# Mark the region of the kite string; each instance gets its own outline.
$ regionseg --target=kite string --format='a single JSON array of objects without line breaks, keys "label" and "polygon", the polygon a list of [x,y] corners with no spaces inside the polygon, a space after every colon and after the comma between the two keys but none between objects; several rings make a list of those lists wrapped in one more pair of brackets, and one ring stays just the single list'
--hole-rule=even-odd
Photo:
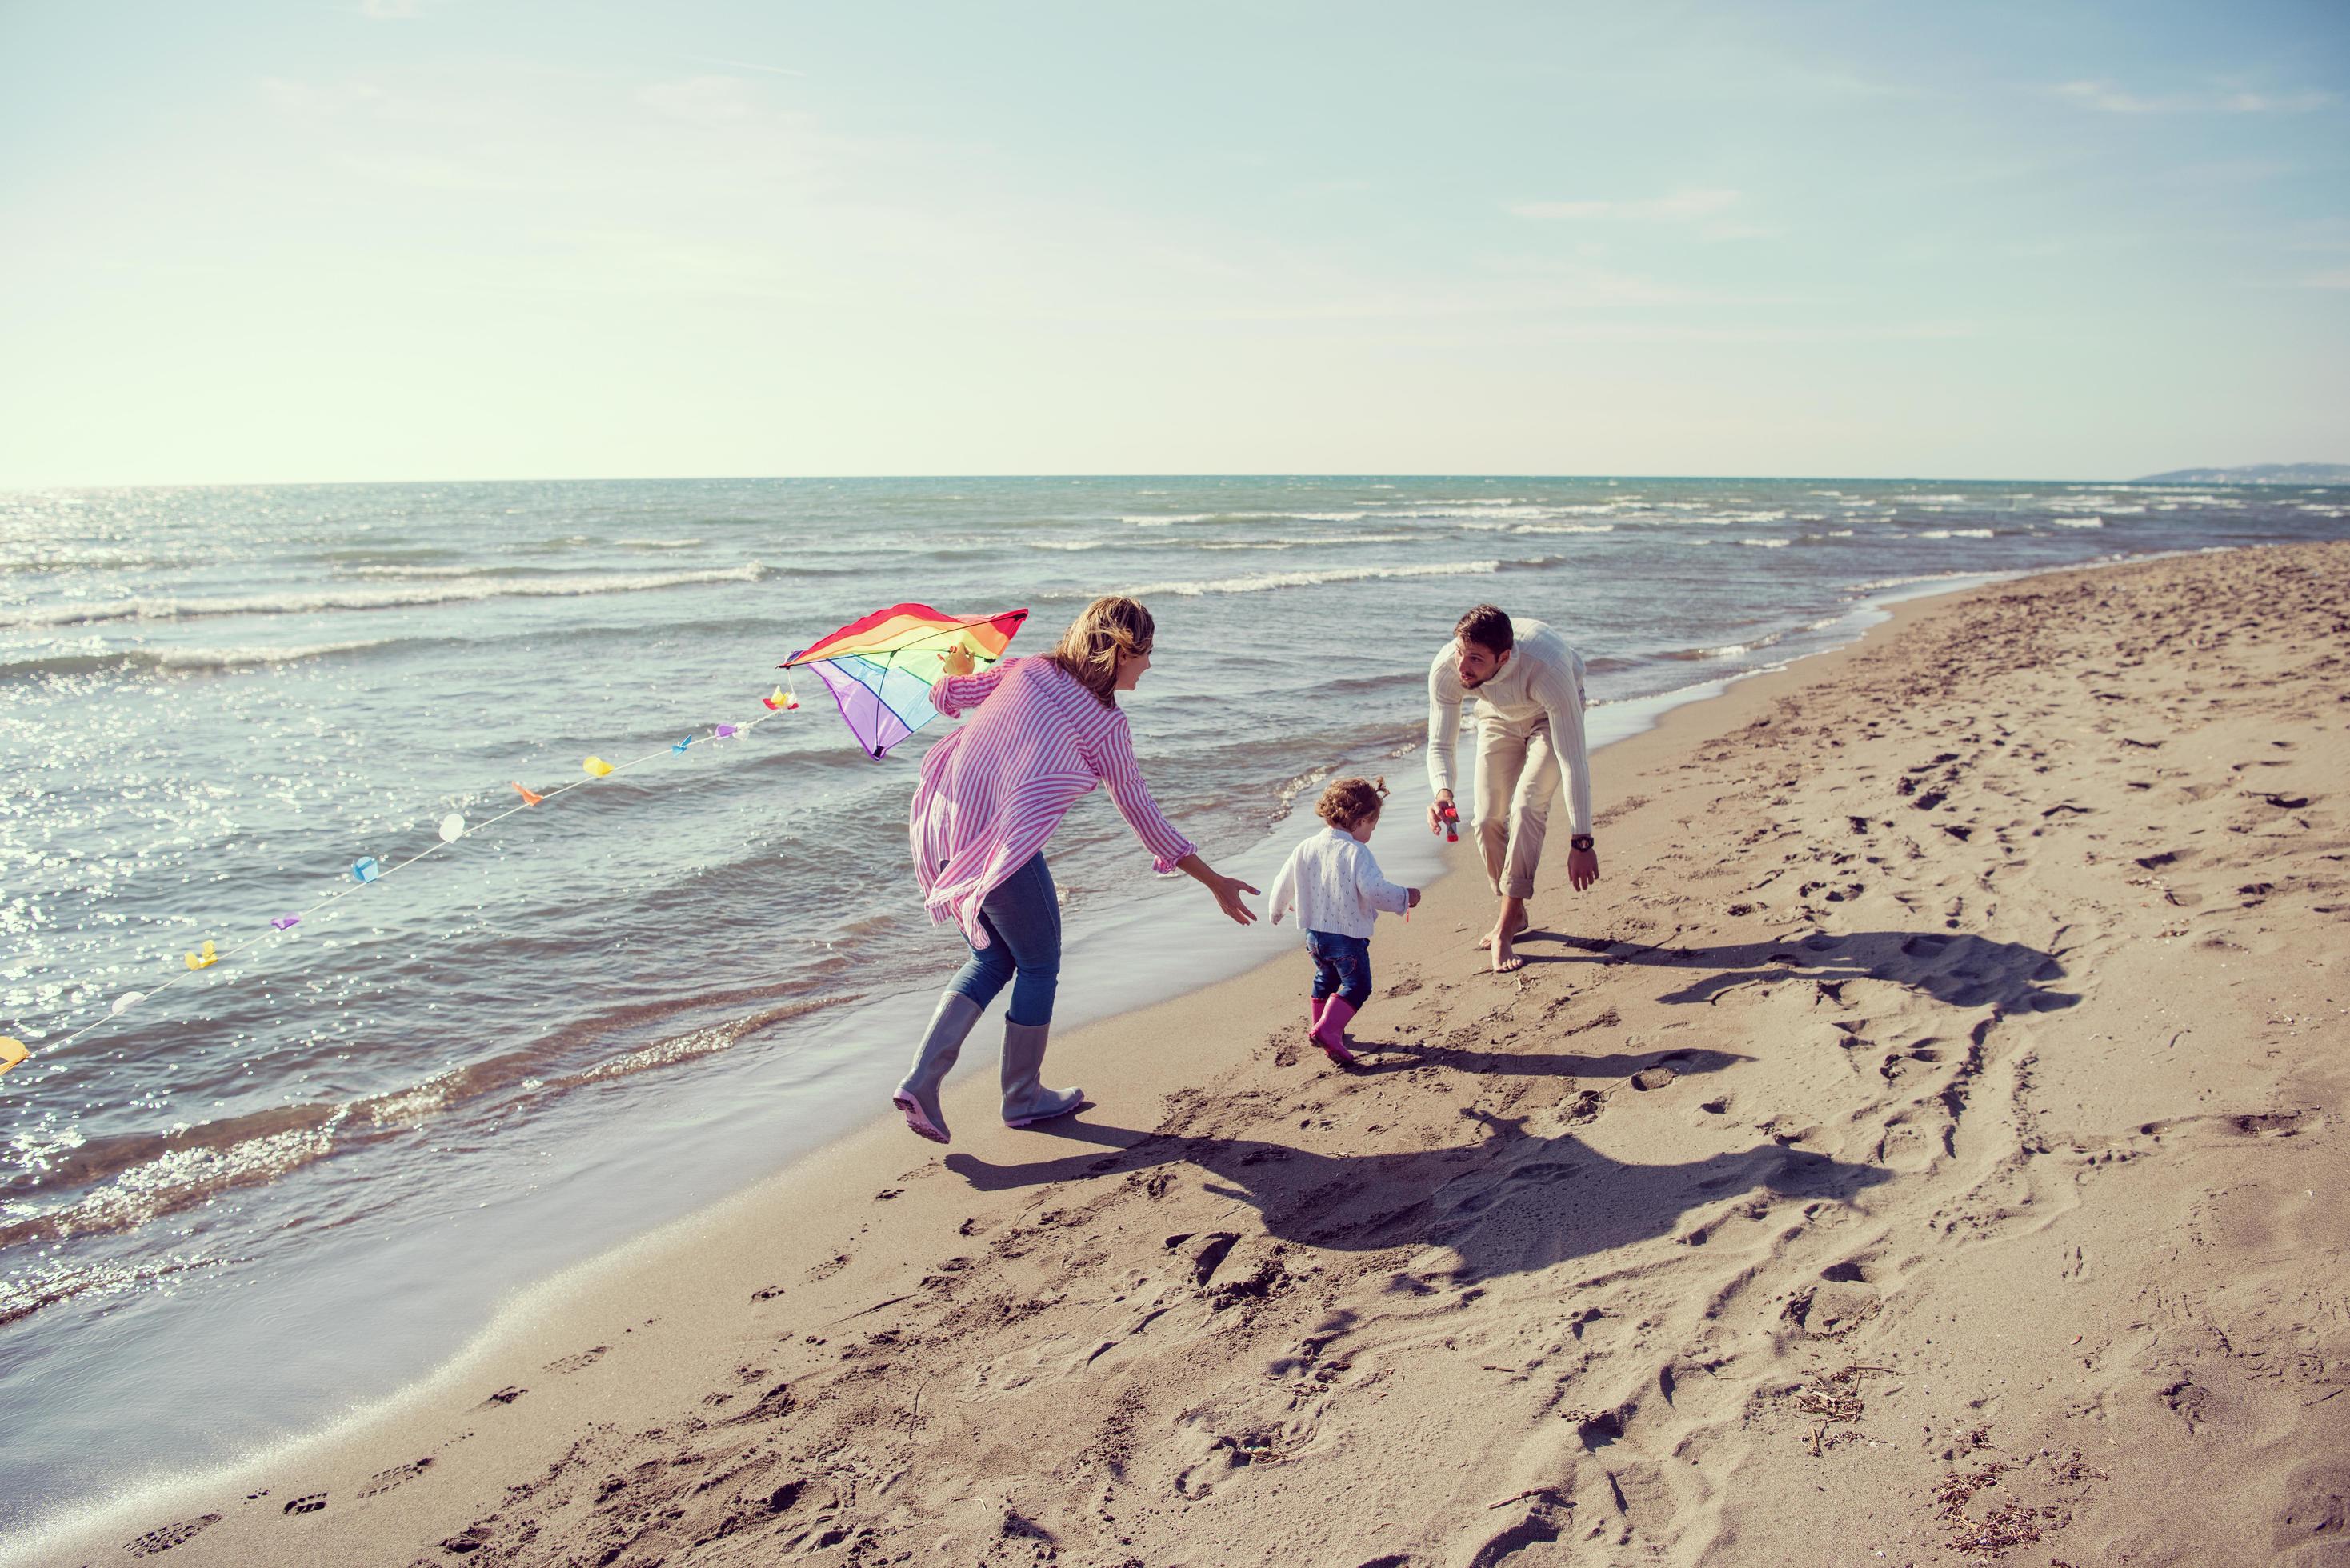
[{"label": "kite string", "polygon": [[[438,841],[380,871],[375,877],[343,886],[292,914],[286,926],[276,928],[276,937],[288,937],[293,924],[458,842],[494,826],[509,817],[577,789],[674,752],[675,747],[664,747],[610,767],[610,773],[575,780],[540,795],[536,803],[527,800],[499,812],[477,825],[467,827],[459,838]],[[44,1053],[57,1050],[118,1019],[121,1011],[111,1011],[43,1046]],[[194,977],[202,970],[191,967],[137,994],[140,1002],[148,1001]],[[214,949],[213,963],[254,948],[269,939],[256,934]],[[788,709],[778,709],[728,729],[736,736],[745,734]],[[798,705],[795,689],[792,707]],[[710,739],[718,738],[714,727]]]}]

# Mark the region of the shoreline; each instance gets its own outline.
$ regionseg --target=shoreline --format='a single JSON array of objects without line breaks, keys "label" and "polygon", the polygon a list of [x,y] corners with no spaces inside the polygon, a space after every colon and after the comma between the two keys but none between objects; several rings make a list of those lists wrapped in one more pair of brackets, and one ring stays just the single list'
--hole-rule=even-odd
[{"label": "shoreline", "polygon": [[[296,1349],[306,1366],[279,1378],[251,1410],[252,1452],[267,1452],[348,1423],[349,1411],[393,1399],[466,1351],[495,1319],[503,1302],[760,1182],[863,1124],[898,1073],[898,1037],[919,1028],[935,995],[930,990],[883,992],[828,1011],[821,1034],[760,1053],[723,1053],[707,1059],[699,1084],[661,1084],[636,1116],[637,1127],[599,1161],[613,1185],[590,1202],[539,1199],[531,1207],[557,1228],[516,1237],[517,1250],[445,1279],[411,1275],[401,1289],[419,1311],[402,1314],[396,1340],[376,1339],[351,1348],[345,1379],[336,1379],[333,1355]],[[1211,910],[1157,889],[1087,909],[1073,933],[1062,1016],[1091,1023],[1183,994],[1295,951],[1298,937],[1260,926],[1236,937]],[[298,1341],[323,1346],[367,1291],[365,1257],[345,1245],[316,1278],[274,1293],[268,1311]],[[1733,669],[1670,691],[1606,701],[1593,709],[1593,739],[1652,724],[1657,714],[1709,699],[1755,671]],[[1392,875],[1423,883],[1440,872],[1441,846],[1391,827],[1379,846]],[[1781,635],[1793,649],[1819,637],[1856,639],[1887,612],[1877,597],[1853,602],[1833,621],[1794,627]],[[1295,815],[1222,866],[1264,885],[1304,817]],[[8,1529],[75,1516],[95,1490],[78,1483],[20,1511]],[[702,1116],[694,1141],[666,1158],[647,1123]],[[399,1271],[447,1261],[429,1240],[376,1266]],[[1397,727],[1407,754],[1386,759],[1409,793],[1422,760],[1404,726]],[[120,1359],[85,1351],[71,1376],[99,1387]],[[201,1393],[220,1384],[200,1363],[168,1376],[181,1393]],[[233,1453],[187,1469],[150,1472],[156,1484],[243,1461]],[[232,1323],[221,1353],[233,1360],[259,1353]],[[201,1338],[193,1330],[167,1335],[152,1348],[185,1352]],[[1950,590],[1996,573],[1894,590],[1892,595]],[[790,1118],[767,1123],[746,1105],[790,1105]],[[1347,771],[1380,772],[1374,752],[1358,752],[1345,763]],[[1166,965],[1170,950],[1211,961],[1185,971]],[[515,1220],[476,1224],[477,1233],[513,1233]],[[974,1052],[963,1070],[985,1074],[987,1052]],[[78,1418],[68,1428],[86,1436],[102,1424]],[[26,1480],[45,1475],[28,1449]],[[351,1392],[320,1399],[338,1382]],[[613,1210],[599,1227],[597,1208]]]},{"label": "shoreline", "polygon": [[[1074,1131],[1015,1136],[993,1126],[983,1073],[962,1077],[949,1090],[950,1114],[965,1132],[942,1161],[914,1143],[892,1117],[868,1122],[709,1208],[519,1292],[456,1356],[397,1396],[355,1409],[340,1422],[203,1475],[162,1478],[37,1529],[0,1561],[48,1561],[37,1554],[102,1535],[132,1535],[130,1515],[223,1512],[217,1493],[282,1470],[308,1476],[302,1495],[324,1494],[322,1506],[283,1520],[285,1549],[328,1562],[366,1544],[338,1530],[356,1495],[385,1529],[446,1511],[426,1501],[498,1445],[507,1474],[528,1469],[518,1458],[604,1422],[623,1428],[660,1404],[659,1388],[758,1322],[792,1317],[799,1339],[824,1344],[835,1305],[858,1319],[920,1293],[934,1275],[931,1259],[977,1231],[1002,1239],[1051,1225],[1055,1199],[1085,1199],[1093,1167],[1118,1168],[1121,1156],[1169,1133],[1149,1131],[1153,1101],[1175,1107],[1177,1124],[1211,1085],[1257,1065],[1288,1024],[1286,999],[1304,983],[1286,950],[1243,972],[1083,1026],[1055,1043],[1056,1076],[1086,1082],[1099,1104]],[[1923,623],[1962,614],[1980,597],[2030,590],[2053,573],[1933,592],[1887,607],[1887,618],[1841,647],[1730,682],[1721,693],[1673,706],[1651,727],[1596,752],[1600,826],[1639,815],[1649,801],[1622,781],[1699,769],[1705,747],[1771,720],[1786,701],[1820,691],[1847,664],[1887,658]],[[1410,928],[1385,922],[1373,950],[1381,987],[1366,1027],[1382,1033],[1410,1006],[1403,981],[1420,991],[1419,969],[1447,963],[1490,897],[1473,873],[1439,879]],[[1612,1063],[1646,1062],[1623,1075],[1580,1056],[1575,1075],[1655,1099],[1638,1078],[1683,1057],[1679,1075],[1743,1066],[1752,1056],[1710,1048],[1617,1053]],[[247,1553],[259,1549],[260,1513],[276,1513],[283,1486],[249,1499],[237,1524],[190,1533],[185,1561],[210,1561],[238,1539]],[[767,1366],[740,1394],[702,1404],[718,1413],[738,1398],[779,1418],[813,1371],[768,1388]],[[1026,1189],[990,1157],[1066,1155],[1024,1207],[1005,1197]],[[1229,1252],[1255,1252],[1248,1205],[1229,1202],[1210,1219],[1239,1220],[1206,1275],[1214,1277]],[[1603,864],[1618,888],[1661,873],[1663,860],[1611,859],[1603,836]],[[1454,984],[1523,996],[1550,969],[1525,978],[1456,977]],[[1620,913],[1600,929],[1627,933],[1603,943],[1576,938],[1569,947],[1600,951],[1662,929],[1627,924]],[[397,1450],[418,1477],[437,1469],[436,1485],[410,1487],[374,1464]],[[1546,888],[1537,908],[1571,922],[1594,907]],[[1280,1249],[1304,1241],[1285,1221],[1274,1225],[1274,1258],[1254,1260],[1285,1280]],[[688,1264],[702,1282],[692,1302],[676,1300],[674,1265]],[[775,1235],[778,1213],[823,1217],[798,1235]],[[1197,1053],[1139,1051],[1136,1042],[1208,1041]],[[2145,573],[2157,564],[2140,560],[2064,572]],[[1379,1082],[1331,1074],[1341,1095]],[[1625,1026],[1621,1046],[1666,1044]],[[868,1211],[874,1217],[845,1241],[834,1231]],[[712,1415],[712,1427],[749,1421],[749,1415]],[[1627,842],[1662,841],[1654,824]],[[1794,1147],[1821,1134],[1794,1129]],[[1389,828],[1418,831],[1410,813]],[[1492,1054],[1448,1046],[1455,1057]],[[487,1553],[498,1532],[474,1543]],[[1679,938],[1679,926],[1649,947]]]},{"label": "shoreline", "polygon": [[[364,1441],[369,1432],[424,1406],[513,1344],[547,1303],[639,1269],[658,1267],[658,1254],[681,1232],[743,1209],[761,1208],[795,1183],[838,1180],[825,1168],[852,1147],[868,1158],[903,1142],[908,1158],[921,1155],[892,1107],[851,1123],[788,1157],[785,1165],[727,1193],[510,1292],[453,1354],[388,1395],[357,1400],[326,1424],[197,1472],[179,1471],[131,1481],[102,1502],[69,1506],[24,1527],[30,1552],[43,1541],[108,1530],[111,1517],[171,1507],[171,1500],[207,1489],[235,1488],[238,1478],[260,1468]],[[1594,746],[1593,762],[1644,742],[1662,744],[1678,720],[1755,688],[1814,670],[1898,634],[1907,621],[1945,599],[2024,574],[1970,574],[1945,586],[1910,585],[1857,602],[1849,613],[1856,618],[1877,617],[1843,643],[1782,662],[1594,709],[1646,710],[1638,728]],[[1095,1033],[1252,980],[1299,959],[1303,937],[1286,926],[1270,933],[1261,925],[1249,933],[1254,940],[1278,940],[1280,950],[1179,991],[1094,1014],[1054,1041],[1054,1072],[1068,1077],[1076,1054],[1098,1047]],[[953,1125],[994,1126],[986,1092],[971,1088],[991,1074],[998,1007],[983,1021],[948,1085]],[[1382,840],[1388,861],[1399,861],[1392,838],[1407,837],[1414,862],[1434,855],[1441,860],[1418,919],[1431,921],[1440,888],[1481,880],[1469,844],[1424,849],[1415,814],[1406,814],[1411,832]],[[1097,948],[1130,947],[1155,913],[1149,908],[1122,911],[1114,928],[1076,939]],[[866,1015],[902,1012],[915,1028],[935,995],[928,991],[882,997],[854,1010]],[[878,1064],[880,1088],[866,1096],[882,1105],[902,1064],[893,1056]],[[1270,837],[1249,857],[1276,867],[1288,844]],[[1222,917],[1186,909],[1194,927],[1224,935]],[[0,1568],[41,1560],[0,1544]],[[1386,920],[1373,950],[1377,955],[1399,922]],[[1473,774],[1474,748],[1462,751],[1464,779]],[[1422,761],[1416,744],[1407,757],[1417,782]],[[1604,824],[1608,808],[1603,800],[1594,810]]]}]

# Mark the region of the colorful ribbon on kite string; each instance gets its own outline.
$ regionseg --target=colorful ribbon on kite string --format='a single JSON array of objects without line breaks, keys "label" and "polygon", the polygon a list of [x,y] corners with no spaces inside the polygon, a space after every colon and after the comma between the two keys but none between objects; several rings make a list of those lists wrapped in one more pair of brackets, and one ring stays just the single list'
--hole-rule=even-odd
[{"label": "colorful ribbon on kite string", "polygon": [[[125,991],[115,997],[107,1012],[42,1048],[51,1050],[67,1045],[203,971],[275,937],[285,935],[307,918],[369,885],[378,882],[511,816],[645,763],[687,751],[696,742],[741,738],[779,713],[798,709],[796,693],[781,684],[763,702],[768,712],[744,722],[714,724],[706,734],[691,733],[657,750],[616,764],[592,755],[581,763],[585,776],[541,794],[512,783],[522,801],[471,826],[457,813],[442,818],[436,842],[389,866],[370,856],[354,861],[348,882],[303,909],[272,919],[270,935],[257,934],[221,945],[209,939],[183,958],[183,969],[146,991]],[[0,1075],[28,1059],[31,1053],[20,1040],[0,1035]]]}]

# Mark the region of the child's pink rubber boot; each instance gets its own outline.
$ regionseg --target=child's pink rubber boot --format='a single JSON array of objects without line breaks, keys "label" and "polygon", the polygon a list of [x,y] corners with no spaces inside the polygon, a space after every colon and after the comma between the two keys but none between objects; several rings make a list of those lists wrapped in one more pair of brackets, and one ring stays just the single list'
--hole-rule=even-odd
[{"label": "child's pink rubber boot", "polygon": [[1320,1017],[1312,1033],[1313,1040],[1335,1064],[1350,1066],[1357,1064],[1358,1059],[1348,1048],[1344,1028],[1358,1010],[1341,996],[1335,994],[1326,1000]]}]

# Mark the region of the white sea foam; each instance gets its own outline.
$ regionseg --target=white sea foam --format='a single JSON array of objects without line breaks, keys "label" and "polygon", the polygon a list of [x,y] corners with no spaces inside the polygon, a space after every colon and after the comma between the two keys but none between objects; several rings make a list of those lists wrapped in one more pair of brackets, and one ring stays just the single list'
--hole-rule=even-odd
[{"label": "white sea foam", "polygon": [[1611,533],[1616,526],[1613,523],[1594,524],[1585,523],[1539,523],[1507,520],[1492,521],[1464,521],[1461,525],[1465,529],[1515,535],[1574,535]]},{"label": "white sea foam", "polygon": [[1413,533],[1383,532],[1351,535],[1324,535],[1303,538],[1294,537],[1267,540],[1213,539],[1186,542],[1186,547],[1208,551],[1272,551],[1295,549],[1327,549],[1335,545],[1345,546],[1379,543],[1405,543],[1423,540],[1425,535]]},{"label": "white sea foam", "polygon": [[1333,512],[1240,511],[1224,513],[1153,515],[1121,515],[1120,521],[1136,526],[1155,526],[1207,522],[1231,522],[1235,523],[1299,521],[1341,523],[1360,521],[1369,514],[1364,511]]},{"label": "white sea foam", "polygon": [[58,627],[123,619],[164,620],[227,616],[297,614],[342,609],[370,609],[512,597],[563,597],[633,592],[701,584],[760,581],[766,570],[754,561],[733,569],[629,576],[606,574],[531,578],[454,577],[398,587],[325,589],[241,597],[134,597],[103,603],[36,606],[0,612],[0,627]]},{"label": "white sea foam", "polygon": [[2050,520],[2054,525],[2074,528],[2101,528],[2104,524],[2102,516],[2092,515],[2074,517],[2054,517]]},{"label": "white sea foam", "polygon": [[1981,572],[1948,571],[1890,577],[1853,585],[1850,593],[1865,594],[1929,582],[1954,580],[1980,576]]},{"label": "white sea foam", "polygon": [[1971,529],[1935,529],[1923,531],[1918,536],[1925,539],[1941,540],[1954,538],[1991,538],[1994,536],[1993,530],[1986,528]]},{"label": "white sea foam", "polygon": [[1736,542],[1742,545],[1763,548],[1783,548],[1787,546],[1793,542],[1784,538],[1742,538]]},{"label": "white sea foam", "polygon": [[99,646],[80,653],[62,653],[0,664],[0,677],[40,673],[60,673],[107,669],[145,670],[182,672],[223,672],[294,663],[389,646],[391,639],[366,639],[302,645],[171,649],[108,649]]},{"label": "white sea foam", "polygon": [[345,569],[348,576],[400,580],[422,580],[464,578],[484,576],[489,574],[482,565],[431,565],[369,564],[350,566]]},{"label": "white sea foam", "polygon": [[[1370,580],[1466,575],[1490,575],[1503,569],[1504,563],[1495,560],[1410,566],[1271,573],[1217,579],[1160,582],[1126,590],[1131,597],[1146,598],[1154,595],[1196,597],[1211,594],[1243,593]],[[1538,563],[1524,562],[1509,565],[1531,566]]]},{"label": "white sea foam", "polygon": [[1107,541],[1096,539],[1061,541],[1050,540],[1031,540],[1025,542],[1030,548],[1066,552],[1087,551],[1102,547]]},{"label": "white sea foam", "polygon": [[1540,517],[1549,515],[1565,509],[1528,504],[1482,505],[1409,503],[1399,507],[1389,515],[1439,518],[1466,518],[1483,519],[1506,516]]}]

